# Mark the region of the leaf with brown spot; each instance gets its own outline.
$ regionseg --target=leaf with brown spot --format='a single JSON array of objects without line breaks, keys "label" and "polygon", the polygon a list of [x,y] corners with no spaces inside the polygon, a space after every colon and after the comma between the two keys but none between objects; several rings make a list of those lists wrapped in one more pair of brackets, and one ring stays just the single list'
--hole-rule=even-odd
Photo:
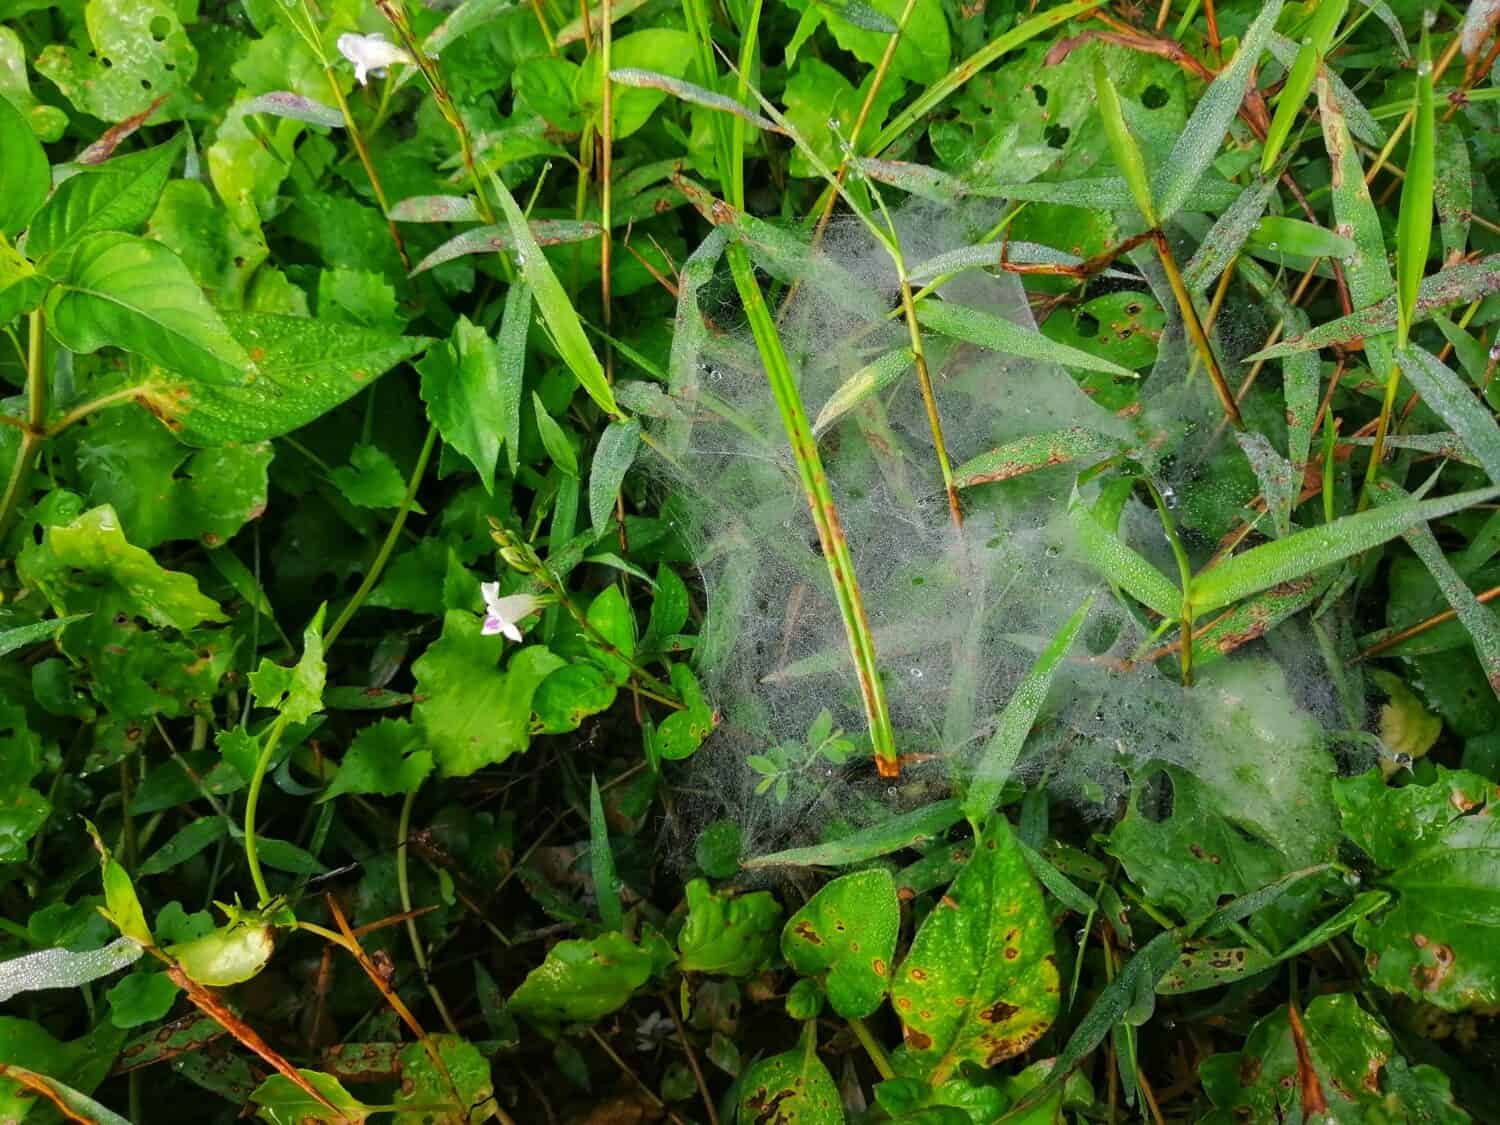
[{"label": "leaf with brown spot", "polygon": [[907,957],[896,972],[891,991],[904,1024],[909,1072],[940,1085],[964,1060],[990,1067],[1029,1048],[1049,1027],[1057,1015],[1059,986],[1052,934],[1039,889],[1003,815],[990,819],[972,855],[945,897],[951,907],[934,910],[923,923]]},{"label": "leaf with brown spot", "polygon": [[741,1079],[738,1121],[743,1125],[841,1125],[845,1120],[841,1099],[832,1077],[817,1055],[815,1022],[809,1021],[805,1026],[800,1044],[791,1051],[762,1060],[749,1069]]},{"label": "leaf with brown spot", "polygon": [[781,952],[793,969],[806,976],[826,975],[824,983],[830,1005],[840,1016],[860,1019],[873,1013],[884,999],[888,985],[888,967],[893,961],[901,917],[893,878],[887,870],[877,868],[846,875],[827,884],[789,920],[781,935]]}]

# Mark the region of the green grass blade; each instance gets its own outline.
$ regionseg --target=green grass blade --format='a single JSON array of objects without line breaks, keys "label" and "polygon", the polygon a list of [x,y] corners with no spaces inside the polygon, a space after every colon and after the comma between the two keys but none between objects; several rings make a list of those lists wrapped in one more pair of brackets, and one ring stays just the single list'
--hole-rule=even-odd
[{"label": "green grass blade", "polygon": [[1347,8],[1348,0],[1324,0],[1318,6],[1294,61],[1290,67],[1280,95],[1276,113],[1268,132],[1262,153],[1261,174],[1268,175],[1275,164],[1315,79],[1318,67]]},{"label": "green grass blade", "polygon": [[[1346,344],[1358,338],[1394,331],[1398,323],[1398,309],[1395,295],[1388,290],[1385,298],[1347,315],[1305,331],[1248,357],[1249,361],[1281,358],[1295,353],[1337,344]],[[1500,292],[1500,254],[1493,254],[1474,262],[1458,263],[1425,277],[1420,285],[1413,317],[1414,323],[1426,318],[1435,311]]]},{"label": "green grass blade", "polygon": [[1069,505],[1069,520],[1084,559],[1107,579],[1162,616],[1176,619],[1182,611],[1183,595],[1176,585],[1151,563],[1101,523],[1075,491]]},{"label": "green grass blade", "polygon": [[602,922],[606,929],[620,931],[623,925],[623,912],[617,888],[616,865],[610,841],[597,776],[591,778],[590,803],[590,860],[597,904]]},{"label": "green grass blade", "polygon": [[835,841],[771,853],[745,860],[741,867],[752,869],[776,866],[842,866],[878,857],[913,846],[936,837],[964,818],[963,808],[957,799],[945,799],[913,811],[894,815],[868,828],[856,831]]},{"label": "green grass blade", "polygon": [[1118,451],[1120,443],[1111,436],[1079,426],[1075,426],[1019,438],[972,458],[955,469],[955,484],[959,489],[1012,479],[1041,469],[1070,463],[1092,454]]},{"label": "green grass blade", "polygon": [[824,404],[813,424],[813,434],[820,436],[845,414],[873,395],[892,385],[912,368],[913,354],[911,349],[902,347],[886,352],[857,371],[839,386]]},{"label": "green grass blade", "polygon": [[1423,349],[1413,346],[1402,351],[1399,356],[1401,370],[1426,404],[1450,426],[1493,481],[1500,482],[1500,429],[1491,410],[1477,398],[1460,376]]},{"label": "green grass blade", "polygon": [[1259,222],[1277,185],[1276,179],[1261,179],[1245,187],[1239,196],[1218,218],[1203,239],[1193,257],[1182,270],[1183,282],[1191,292],[1201,292],[1217,278],[1240,253],[1250,235]]},{"label": "green grass blade", "polygon": [[[1470,636],[1487,680],[1493,691],[1500,697],[1500,617],[1478,600],[1463,577],[1448,560],[1432,531],[1424,522],[1406,531],[1404,538],[1428,569],[1441,592]],[[1386,485],[1381,491],[1382,497],[1405,496],[1394,485]]]},{"label": "green grass blade", "polygon": [[1182,209],[1194,187],[1217,156],[1226,134],[1244,99],[1254,67],[1266,45],[1282,6],[1281,0],[1265,3],[1244,35],[1235,57],[1212,82],[1194,110],[1157,175],[1153,193],[1160,221],[1164,222]]},{"label": "green grass blade", "polygon": [[1405,347],[1415,312],[1420,283],[1424,275],[1432,237],[1434,191],[1436,130],[1430,48],[1425,34],[1421,44],[1417,71],[1416,102],[1410,149],[1401,193],[1396,234],[1396,260],[1398,315],[1398,348]]},{"label": "green grass blade", "polygon": [[882,776],[893,776],[900,772],[883,680],[876,661],[875,646],[851,556],[817,446],[803,406],[794,375],[745,248],[737,243],[726,248],[731,270],[766,371],[820,541],[854,662],[874,753]]},{"label": "green grass blade", "polygon": [[1072,646],[1093,604],[1094,595],[1090,594],[1067,621],[1039,656],[1023,680],[1018,684],[999,717],[995,731],[984,748],[963,802],[964,813],[977,832],[999,801],[1001,789],[1013,770],[1027,737],[1046,698],[1056,669]]},{"label": "green grass blade", "polygon": [[1053,340],[1035,331],[1028,330],[1000,317],[966,306],[928,299],[917,306],[917,319],[922,326],[954,339],[962,340],[994,351],[1078,369],[1097,371],[1121,377],[1136,378],[1136,373],[1102,358]]},{"label": "green grass blade", "polygon": [[1462,257],[1466,250],[1474,204],[1473,178],[1466,139],[1456,122],[1443,122],[1438,127],[1436,148],[1435,201],[1439,218],[1444,261],[1453,261]]},{"label": "green grass blade", "polygon": [[[1386,255],[1385,240],[1379,216],[1364,180],[1364,172],[1341,111],[1333,97],[1326,73],[1319,74],[1318,86],[1320,119],[1332,172],[1330,189],[1337,232],[1353,239],[1357,252],[1344,262],[1344,272],[1353,307],[1363,308],[1389,297],[1394,291],[1394,281]],[[1373,371],[1383,376],[1393,363],[1394,353],[1389,340],[1376,336],[1365,339],[1366,359]]]},{"label": "green grass blade", "polygon": [[618,418],[622,416],[597,355],[589,342],[579,316],[533,234],[530,225],[512,194],[499,178],[492,174],[490,181],[506,217],[515,249],[515,260],[532,292],[533,298],[551,335],[559,354],[580,385],[607,415]]},{"label": "green grass blade", "polygon": [[[1311,444],[1312,428],[1318,410],[1321,381],[1321,363],[1314,352],[1300,352],[1282,359],[1282,378],[1287,430],[1288,459],[1300,469],[1306,465]],[[1241,257],[1236,270],[1265,301],[1283,325],[1284,333],[1289,335],[1307,330],[1309,321],[1306,313],[1292,302],[1269,272],[1256,262]]]},{"label": "green grass blade", "polygon": [[1096,95],[1102,121],[1114,159],[1148,228],[1153,228],[1158,225],[1146,166],[1140,150],[1126,123],[1118,94],[1101,60],[1096,58],[1093,73]]},{"label": "green grass blade", "polygon": [[1196,612],[1212,611],[1264,590],[1294,580],[1398,537],[1417,523],[1441,518],[1500,495],[1500,489],[1488,488],[1420,502],[1406,501],[1344,517],[1326,525],[1305,530],[1244,552],[1195,577],[1190,594]]}]

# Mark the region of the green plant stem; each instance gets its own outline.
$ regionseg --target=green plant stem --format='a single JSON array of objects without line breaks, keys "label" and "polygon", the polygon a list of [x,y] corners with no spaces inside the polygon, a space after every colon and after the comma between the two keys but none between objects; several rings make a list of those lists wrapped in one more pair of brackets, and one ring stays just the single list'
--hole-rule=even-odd
[{"label": "green plant stem", "polygon": [[119,403],[133,400],[149,388],[149,384],[141,383],[122,388],[85,402],[72,409],[45,429],[44,436],[49,439],[58,435],[86,417],[100,410]]},{"label": "green plant stem", "polygon": [[403,913],[407,915],[405,925],[415,960],[427,990],[446,1028],[454,1035],[459,1035],[458,1029],[441,995],[430,977],[429,964],[415,918],[410,916],[413,911],[408,872],[408,841],[412,808],[421,785],[417,785],[406,794],[399,817],[396,838],[396,855],[398,892]]},{"label": "green plant stem", "polygon": [[415,502],[416,494],[424,477],[437,437],[436,425],[429,424],[428,430],[408,483],[406,491],[387,535],[359,586],[324,638],[325,647],[331,647],[374,588],[402,533],[405,522]]},{"label": "green plant stem", "polygon": [[1238,430],[1243,430],[1244,424],[1235,397],[1228,385],[1211,347],[1182,278],[1168,241],[1159,229],[1152,232],[1152,238],[1190,339],[1198,350],[1227,420]]},{"label": "green plant stem", "polygon": [[250,875],[258,896],[258,907],[265,908],[272,900],[258,857],[255,823],[260,794],[271,760],[288,723],[287,716],[283,713],[277,715],[270,728],[249,782],[244,817],[245,822],[243,844]]},{"label": "green plant stem", "polygon": [[0,501],[0,540],[7,534],[17,511],[26,482],[38,452],[46,440],[44,432],[47,404],[47,388],[45,366],[45,323],[43,310],[38,309],[29,314],[29,333],[27,359],[28,426],[23,432],[3,497]]},{"label": "green plant stem", "polygon": [[1379,467],[1384,457],[1385,445],[1388,436],[1395,403],[1401,380],[1400,362],[1393,358],[1386,380],[1385,388],[1370,455],[1357,507],[1360,512],[1368,507],[1372,488],[1378,475]]},{"label": "green plant stem", "polygon": [[389,216],[390,206],[362,133],[353,116],[346,97],[340,85],[337,74],[331,66],[325,64],[325,73],[328,86],[344,119],[346,130],[369,181],[376,200],[386,221],[389,232],[404,268],[409,271],[411,264],[397,225]]},{"label": "green plant stem", "polygon": [[787,358],[744,247],[735,242],[725,250],[785,429],[829,572],[849,642],[879,772],[884,777],[899,777],[899,762],[884,688],[877,665],[874,642],[851,557],[822,462]]},{"label": "green plant stem", "polygon": [[894,1068],[882,1045],[875,1039],[862,1019],[855,1017],[849,1017],[846,1022],[863,1048],[882,1079],[888,1080],[897,1077]]},{"label": "green plant stem", "polygon": [[934,447],[946,493],[951,517],[956,529],[962,529],[963,515],[943,434],[941,420],[928,368],[910,282],[902,268],[900,280],[902,303],[922,397],[933,439]]},{"label": "green plant stem", "polygon": [[1195,616],[1192,605],[1191,594],[1193,574],[1190,561],[1178,534],[1169,509],[1160,493],[1150,481],[1144,481],[1158,511],[1166,537],[1178,567],[1182,598],[1180,621],[1181,647],[1181,681],[1184,687],[1192,685],[1192,636]]},{"label": "green plant stem", "polygon": [[672,687],[653,675],[616,646],[590,621],[547,567],[543,564],[536,576],[569,614],[594,645],[613,658],[625,664],[638,680],[642,694],[675,709],[681,710],[686,708]]}]

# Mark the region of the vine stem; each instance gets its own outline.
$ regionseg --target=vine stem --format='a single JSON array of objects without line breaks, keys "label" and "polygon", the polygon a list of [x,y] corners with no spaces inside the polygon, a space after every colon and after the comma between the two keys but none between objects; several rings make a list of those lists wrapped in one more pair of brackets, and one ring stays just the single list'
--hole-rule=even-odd
[{"label": "vine stem", "polygon": [[400,812],[397,829],[396,860],[398,892],[403,913],[407,915],[405,925],[416,962],[428,992],[444,1024],[452,1034],[459,1035],[458,1029],[441,995],[430,977],[429,964],[413,913],[408,871],[408,842],[412,809],[420,787],[420,783],[407,792]]},{"label": "vine stem", "polygon": [[43,310],[37,309],[29,314],[29,333],[27,359],[28,425],[23,431],[3,497],[0,501],[0,540],[7,534],[20,502],[21,495],[37,454],[45,440],[44,432],[47,404],[47,389],[45,367],[45,323]]},{"label": "vine stem", "polygon": [[388,533],[364,578],[349,602],[324,637],[325,648],[331,647],[374,588],[382,574],[384,568],[401,536],[405,522],[415,502],[416,494],[424,477],[436,441],[437,431],[435,425],[430,424],[402,500]]},{"label": "vine stem", "polygon": [[902,302],[921,393],[930,428],[952,520],[955,528],[961,530],[963,526],[963,515],[944,438],[939,411],[926,359],[911,286],[903,267],[900,280]]},{"label": "vine stem", "polygon": [[248,786],[244,818],[245,822],[243,844],[250,875],[258,896],[258,907],[263,908],[273,901],[258,858],[257,841],[255,827],[258,804],[265,777],[275,750],[278,746],[288,721],[285,713],[280,713],[273,722],[256,763]]},{"label": "vine stem", "polygon": [[330,90],[344,119],[346,130],[364,169],[382,214],[386,219],[389,232],[405,269],[410,272],[411,263],[396,223],[390,216],[390,206],[362,133],[354,119],[350,107],[333,68],[325,64],[325,73]]},{"label": "vine stem", "polygon": [[882,1079],[890,1080],[896,1077],[893,1065],[881,1044],[875,1039],[862,1019],[850,1016],[846,1022],[864,1049]]}]

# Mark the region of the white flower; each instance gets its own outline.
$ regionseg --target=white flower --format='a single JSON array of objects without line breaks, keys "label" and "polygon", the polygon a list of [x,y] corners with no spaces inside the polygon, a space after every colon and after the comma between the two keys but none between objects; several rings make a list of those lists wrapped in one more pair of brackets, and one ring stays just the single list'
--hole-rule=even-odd
[{"label": "white flower", "polygon": [[401,47],[391,43],[380,33],[365,35],[346,33],[338,38],[336,45],[339,52],[354,65],[356,78],[360,85],[366,85],[368,76],[385,77],[385,68],[396,63],[413,63],[411,56]]},{"label": "white flower", "polygon": [[500,598],[498,581],[481,584],[481,591],[485,604],[486,614],[482,627],[482,634],[487,636],[502,633],[511,640],[520,643],[524,637],[517,623],[541,607],[541,599],[529,594],[518,594]]}]

